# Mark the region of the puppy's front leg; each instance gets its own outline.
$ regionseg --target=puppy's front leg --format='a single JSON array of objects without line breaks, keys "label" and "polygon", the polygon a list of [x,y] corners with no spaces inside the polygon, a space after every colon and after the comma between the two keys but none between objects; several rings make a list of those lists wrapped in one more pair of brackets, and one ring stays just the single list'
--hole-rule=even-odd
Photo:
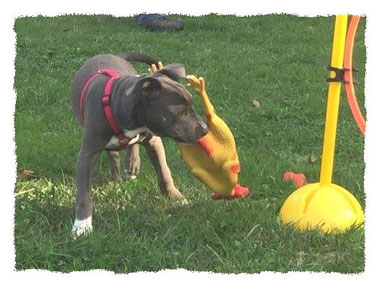
[{"label": "puppy's front leg", "polygon": [[120,172],[121,168],[120,161],[120,156],[118,151],[107,151],[107,155],[110,163],[111,171],[112,176],[114,181],[119,181],[121,180],[121,176]]},{"label": "puppy's front leg", "polygon": [[150,139],[146,139],[143,143],[147,151],[148,155],[155,170],[157,175],[158,183],[160,189],[163,195],[165,195],[172,199],[181,201],[184,205],[188,202],[184,197],[178,190],[175,186],[171,174],[171,172],[167,164],[166,159],[165,153],[162,141],[160,137],[156,136],[152,136]]},{"label": "puppy's front leg", "polygon": [[125,165],[126,175],[132,179],[136,179],[134,178],[139,174],[141,165],[140,157],[139,152],[139,144],[133,144],[131,147],[127,148],[125,160]]},{"label": "puppy's front leg", "polygon": [[96,159],[99,154],[99,151],[93,151],[89,150],[82,146],[82,147],[78,155],[77,166],[77,178],[76,176],[77,184],[76,209],[74,225],[72,231],[74,235],[79,236],[83,234],[88,233],[92,231],[92,205],[91,188],[93,168]]}]

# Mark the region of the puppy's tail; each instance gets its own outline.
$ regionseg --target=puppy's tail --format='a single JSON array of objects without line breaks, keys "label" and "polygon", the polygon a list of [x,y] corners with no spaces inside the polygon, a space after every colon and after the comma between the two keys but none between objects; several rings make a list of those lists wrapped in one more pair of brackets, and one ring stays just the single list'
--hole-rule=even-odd
[{"label": "puppy's tail", "polygon": [[146,64],[150,66],[153,64],[156,64],[154,65],[158,66],[158,61],[152,57],[148,55],[143,53],[133,52],[126,52],[124,53],[118,54],[117,56],[127,61],[132,61],[141,62]]}]

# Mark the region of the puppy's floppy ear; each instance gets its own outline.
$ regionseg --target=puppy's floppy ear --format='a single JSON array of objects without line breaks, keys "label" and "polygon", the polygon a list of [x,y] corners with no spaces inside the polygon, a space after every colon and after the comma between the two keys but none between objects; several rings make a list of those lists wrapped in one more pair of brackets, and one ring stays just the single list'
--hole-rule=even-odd
[{"label": "puppy's floppy ear", "polygon": [[136,88],[139,93],[143,96],[150,94],[155,91],[161,90],[162,86],[159,80],[153,77],[144,77],[140,79],[136,85]]},{"label": "puppy's floppy ear", "polygon": [[156,73],[165,75],[175,81],[179,81],[181,79],[186,78],[186,73],[184,65],[176,63],[174,64],[169,64],[163,67],[165,68],[162,69],[157,71]]}]

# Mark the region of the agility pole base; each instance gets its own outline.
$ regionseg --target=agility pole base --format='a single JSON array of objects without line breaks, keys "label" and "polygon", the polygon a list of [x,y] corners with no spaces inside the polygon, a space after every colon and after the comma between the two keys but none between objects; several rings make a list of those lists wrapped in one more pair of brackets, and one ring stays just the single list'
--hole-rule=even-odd
[{"label": "agility pole base", "polygon": [[280,218],[284,224],[294,224],[295,227],[301,230],[318,229],[325,233],[336,232],[342,232],[354,226],[359,226],[363,224],[364,220],[364,213],[359,203],[351,193],[342,187],[335,184],[330,184],[320,185],[320,183],[316,183],[306,185],[298,189],[289,196],[284,203],[280,211]]}]

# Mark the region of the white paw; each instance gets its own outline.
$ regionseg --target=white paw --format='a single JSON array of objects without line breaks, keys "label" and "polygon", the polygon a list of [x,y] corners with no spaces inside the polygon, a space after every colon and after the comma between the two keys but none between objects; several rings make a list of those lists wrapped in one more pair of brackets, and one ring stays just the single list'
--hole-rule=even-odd
[{"label": "white paw", "polygon": [[136,180],[137,176],[135,175],[130,175],[128,171],[126,170],[124,170],[126,179],[129,180]]},{"label": "white paw", "polygon": [[184,205],[189,205],[190,204],[189,201],[188,202],[186,198],[183,198],[181,201],[180,199],[181,205],[186,206]]},{"label": "white paw", "polygon": [[184,197],[180,198],[171,198],[170,201],[174,206],[186,206],[190,205],[190,202]]},{"label": "white paw", "polygon": [[87,218],[82,220],[75,219],[75,220],[72,231],[74,238],[75,239],[80,236],[83,235],[87,235],[92,232],[93,228],[92,227],[92,218],[91,216]]}]

